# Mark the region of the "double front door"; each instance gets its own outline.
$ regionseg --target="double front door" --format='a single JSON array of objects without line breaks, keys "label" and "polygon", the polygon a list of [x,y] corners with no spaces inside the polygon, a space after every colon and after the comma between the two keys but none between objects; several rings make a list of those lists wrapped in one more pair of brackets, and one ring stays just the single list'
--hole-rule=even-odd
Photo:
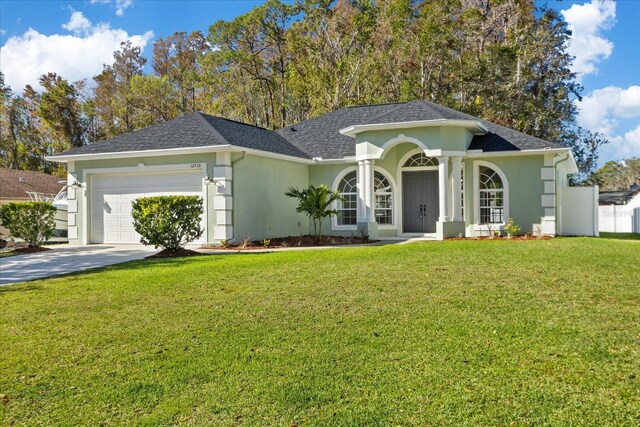
[{"label": "double front door", "polygon": [[403,232],[408,233],[435,233],[439,208],[438,204],[439,196],[438,171],[407,171],[402,173],[403,211]]}]

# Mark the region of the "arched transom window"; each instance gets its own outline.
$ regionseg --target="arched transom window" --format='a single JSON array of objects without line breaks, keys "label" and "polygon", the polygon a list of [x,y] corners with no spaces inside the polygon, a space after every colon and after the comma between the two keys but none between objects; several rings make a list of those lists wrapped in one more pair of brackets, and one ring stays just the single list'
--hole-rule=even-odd
[{"label": "arched transom window", "polygon": [[[348,226],[357,224],[357,180],[356,171],[345,174],[339,183],[337,190],[344,196],[344,201],[337,203],[337,225]],[[382,173],[375,171],[374,176],[375,216],[377,224],[393,225],[393,188],[388,178]]]},{"label": "arched transom window", "polygon": [[485,166],[479,166],[479,205],[480,209],[479,214],[479,224],[500,224],[504,223],[504,184],[498,173],[494,170]]},{"label": "arched transom window", "polygon": [[417,153],[409,158],[402,167],[419,167],[438,166],[439,162],[436,158],[426,156],[424,153]]}]

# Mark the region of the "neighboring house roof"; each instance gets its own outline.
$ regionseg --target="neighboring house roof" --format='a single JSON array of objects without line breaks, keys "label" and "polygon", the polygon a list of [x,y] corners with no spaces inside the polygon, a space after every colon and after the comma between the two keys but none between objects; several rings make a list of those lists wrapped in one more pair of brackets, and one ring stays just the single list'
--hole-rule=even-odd
[{"label": "neighboring house roof", "polygon": [[599,205],[625,205],[629,203],[635,196],[640,195],[640,184],[634,184],[629,190],[621,191],[604,191],[599,193]]},{"label": "neighboring house roof", "polygon": [[41,172],[0,168],[0,198],[13,200],[26,199],[30,199],[28,192],[32,192],[41,193],[49,195],[55,195],[65,186],[59,182],[62,178]]},{"label": "neighboring house roof", "polygon": [[348,107],[274,131],[198,112],[189,114],[167,122],[118,136],[105,141],[67,151],[64,155],[76,155],[213,146],[220,145],[229,145],[304,158],[338,159],[355,155],[355,144],[353,138],[339,133],[340,129],[355,125],[425,120],[471,120],[480,122],[490,131],[486,134],[473,136],[469,150],[498,151],[508,151],[553,148],[567,148],[516,131],[434,103],[418,100],[409,102]]}]

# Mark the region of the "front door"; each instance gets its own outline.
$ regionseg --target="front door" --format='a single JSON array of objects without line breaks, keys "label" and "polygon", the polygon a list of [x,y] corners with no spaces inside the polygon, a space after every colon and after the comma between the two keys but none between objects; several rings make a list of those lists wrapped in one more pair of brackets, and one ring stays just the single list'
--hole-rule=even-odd
[{"label": "front door", "polygon": [[438,171],[408,171],[402,173],[403,209],[403,232],[408,233],[432,233],[436,231],[436,224],[438,216],[438,202],[439,198]]}]

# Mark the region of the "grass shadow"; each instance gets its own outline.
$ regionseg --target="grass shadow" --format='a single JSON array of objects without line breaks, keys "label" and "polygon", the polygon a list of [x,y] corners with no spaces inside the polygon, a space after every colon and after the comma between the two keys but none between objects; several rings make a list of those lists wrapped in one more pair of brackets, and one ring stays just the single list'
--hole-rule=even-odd
[{"label": "grass shadow", "polygon": [[43,286],[33,283],[33,279],[32,281],[18,282],[0,286],[0,295],[11,292],[29,291],[38,290],[43,290]]},{"label": "grass shadow", "polygon": [[620,233],[606,232],[602,232],[600,233],[599,234],[599,238],[614,240],[640,240],[640,234],[636,233]]},{"label": "grass shadow", "polygon": [[[274,251],[270,252],[237,252],[208,254],[204,253],[196,256],[157,258],[147,258],[136,260],[126,261],[115,264],[97,267],[86,268],[78,271],[58,274],[45,277],[29,279],[21,282],[10,283],[0,286],[0,293],[5,292],[13,292],[40,289],[43,287],[32,283],[43,280],[69,278],[83,275],[103,272],[127,270],[137,270],[159,265],[164,266],[176,266],[195,261],[205,258],[213,260],[217,258],[227,257],[231,255],[261,255],[275,253],[277,252]],[[27,287],[21,286],[26,284],[32,284]]]}]

